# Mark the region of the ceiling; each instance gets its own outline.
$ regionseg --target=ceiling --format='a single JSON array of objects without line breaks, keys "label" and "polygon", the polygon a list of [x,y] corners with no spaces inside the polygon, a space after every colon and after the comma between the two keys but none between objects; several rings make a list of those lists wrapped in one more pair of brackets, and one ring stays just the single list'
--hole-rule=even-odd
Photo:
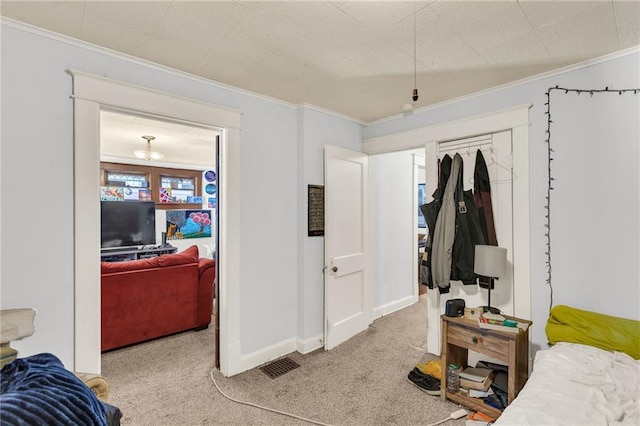
[{"label": "ceiling", "polygon": [[[192,125],[110,111],[100,111],[100,147],[101,161],[194,169],[202,170],[214,167],[216,154],[215,147],[215,140],[219,132],[214,129],[196,127]],[[147,140],[141,137],[147,135],[156,137],[151,142],[151,150],[162,153],[165,157],[160,160],[155,161],[140,160],[133,154],[134,150],[147,150]]]},{"label": "ceiling", "polygon": [[[494,87],[640,44],[640,1],[316,1],[44,1],[2,1],[0,13],[7,17],[199,76],[295,104],[308,103],[367,122],[400,113],[403,109],[418,108]],[[419,90],[418,102],[410,101],[414,86]]]}]

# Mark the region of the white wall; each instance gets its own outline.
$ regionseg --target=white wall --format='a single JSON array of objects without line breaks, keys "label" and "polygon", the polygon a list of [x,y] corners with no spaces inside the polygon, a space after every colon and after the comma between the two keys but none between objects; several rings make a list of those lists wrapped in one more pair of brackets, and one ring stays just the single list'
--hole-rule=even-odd
[{"label": "white wall", "polygon": [[[548,315],[550,294],[546,281],[545,199],[547,188],[547,150],[544,142],[547,119],[545,113],[546,92],[549,87],[562,86],[585,89],[610,87],[614,88],[640,88],[640,54],[637,49],[627,54],[585,67],[499,89],[491,92],[436,106],[406,117],[385,121],[366,127],[363,132],[365,139],[456,120],[501,110],[524,104],[531,103],[530,118],[530,186],[531,280],[532,318],[533,322],[532,339],[534,349],[547,346],[544,328]],[[607,291],[607,284],[592,279],[588,282],[560,278],[554,279],[556,292],[563,294],[563,302],[578,307],[596,310],[606,313],[621,315],[618,306],[606,298],[594,299],[593,294]],[[640,301],[638,297],[638,271],[637,257],[635,263],[629,265],[631,278],[620,283],[615,292],[621,299],[629,296],[628,307],[629,317],[640,319]],[[608,125],[601,115],[593,111],[584,116],[582,112],[572,111],[566,105],[562,111],[581,122],[592,122],[600,129]],[[610,157],[597,154],[582,161],[592,161],[589,168],[611,170],[621,166]],[[633,240],[614,243],[616,253],[637,252],[637,228]],[[571,152],[584,149],[583,141],[573,135],[562,145],[571,147]],[[627,128],[622,139],[625,144],[639,145],[637,134]],[[626,121],[637,126],[638,120],[637,110],[619,111]],[[594,227],[584,216],[577,214],[575,220],[582,224],[586,232]],[[589,149],[596,152],[608,149],[608,140],[601,140]],[[583,248],[575,244],[571,256],[580,257]],[[633,149],[624,149],[630,156],[634,153]],[[578,208],[587,208],[591,199]],[[635,177],[637,182],[637,164]],[[637,225],[637,207],[635,221]]]},{"label": "white wall", "polygon": [[388,313],[386,307],[395,310],[395,302],[403,300],[407,303],[413,303],[414,286],[417,282],[417,273],[414,269],[414,247],[417,243],[415,236],[414,217],[418,213],[414,210],[413,199],[417,189],[414,184],[414,151],[402,151],[370,156],[370,166],[369,170],[371,181],[373,210],[372,214],[373,232],[373,263],[374,313],[378,316]]},{"label": "white wall", "polygon": [[551,93],[552,118],[553,122],[551,131],[553,190],[551,194],[551,254],[553,298],[554,304],[579,305],[584,309],[595,310],[611,315],[639,319],[640,315],[640,283],[638,270],[640,262],[640,95],[611,93],[596,94],[592,97],[587,94],[566,93],[555,90]]},{"label": "white wall", "polygon": [[324,237],[307,237],[307,185],[324,185],[324,145],[333,145],[356,151],[362,151],[362,141],[361,126],[355,122],[309,107],[301,107],[298,112],[299,128],[298,164],[300,165],[298,195],[299,200],[298,211],[298,238],[301,249],[298,256],[300,267],[298,271],[298,335],[302,342],[302,351],[321,346],[318,337],[322,338],[323,333],[324,303],[324,277],[322,269],[324,264]]},{"label": "white wall", "polygon": [[[295,107],[248,94],[179,73],[106,53],[102,50],[63,38],[52,38],[46,33],[36,33],[3,21],[1,45],[2,157],[0,161],[0,194],[2,206],[0,252],[1,308],[32,307],[38,310],[35,335],[14,344],[23,356],[46,351],[54,353],[67,365],[73,365],[74,330],[73,227],[73,147],[72,80],[66,70],[73,69],[242,111],[240,194],[240,302],[240,319],[241,353],[245,355],[296,337],[298,333],[298,289],[299,285],[298,256],[299,164],[298,147],[298,115]],[[318,132],[324,135],[317,143],[336,142],[360,148],[360,125],[314,114],[308,128],[309,133]],[[323,321],[314,313],[311,317],[315,328]],[[308,162],[318,153],[312,141]],[[314,294],[312,304],[321,303]],[[315,175],[309,181],[318,182]]]}]

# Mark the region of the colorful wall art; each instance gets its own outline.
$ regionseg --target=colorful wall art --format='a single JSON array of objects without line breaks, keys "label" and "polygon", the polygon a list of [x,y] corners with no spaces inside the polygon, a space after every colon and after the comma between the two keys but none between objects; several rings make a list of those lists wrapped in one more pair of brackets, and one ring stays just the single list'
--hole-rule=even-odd
[{"label": "colorful wall art", "polygon": [[207,170],[204,174],[205,180],[208,182],[215,182],[215,181],[217,177],[216,172],[212,170]]},{"label": "colorful wall art", "polygon": [[168,240],[199,238],[206,238],[212,236],[212,223],[210,210],[168,210],[166,216],[166,225],[167,223],[166,232]]},{"label": "colorful wall art", "polygon": [[148,189],[124,187],[114,187],[102,186],[100,189],[100,195],[101,201],[151,201],[151,191]]},{"label": "colorful wall art", "polygon": [[102,186],[100,189],[100,197],[101,201],[124,201],[125,197],[123,192],[123,188],[117,187],[108,187]]}]

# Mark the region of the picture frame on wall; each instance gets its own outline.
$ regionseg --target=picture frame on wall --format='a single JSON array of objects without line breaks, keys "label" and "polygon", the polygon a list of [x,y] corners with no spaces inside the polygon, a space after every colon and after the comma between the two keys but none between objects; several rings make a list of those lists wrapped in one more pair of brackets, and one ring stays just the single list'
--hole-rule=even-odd
[{"label": "picture frame on wall", "polygon": [[308,236],[324,236],[324,186],[320,185],[308,185]]}]

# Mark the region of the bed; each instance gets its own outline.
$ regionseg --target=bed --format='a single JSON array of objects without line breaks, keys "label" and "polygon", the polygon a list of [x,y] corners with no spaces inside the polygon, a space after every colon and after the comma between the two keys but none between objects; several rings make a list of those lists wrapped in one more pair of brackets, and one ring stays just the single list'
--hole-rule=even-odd
[{"label": "bed", "polygon": [[42,353],[24,358],[18,358],[5,365],[0,372],[0,409],[2,425],[78,425],[119,426],[122,415],[118,408],[98,399],[97,395],[79,378],[73,373],[65,369],[62,363],[54,354]]},{"label": "bed", "polygon": [[545,331],[552,347],[537,352],[531,374],[525,386],[494,424],[498,425],[546,425],[557,424],[580,425],[600,425],[617,424],[640,425],[640,322],[581,310],[565,306],[553,307]]}]

